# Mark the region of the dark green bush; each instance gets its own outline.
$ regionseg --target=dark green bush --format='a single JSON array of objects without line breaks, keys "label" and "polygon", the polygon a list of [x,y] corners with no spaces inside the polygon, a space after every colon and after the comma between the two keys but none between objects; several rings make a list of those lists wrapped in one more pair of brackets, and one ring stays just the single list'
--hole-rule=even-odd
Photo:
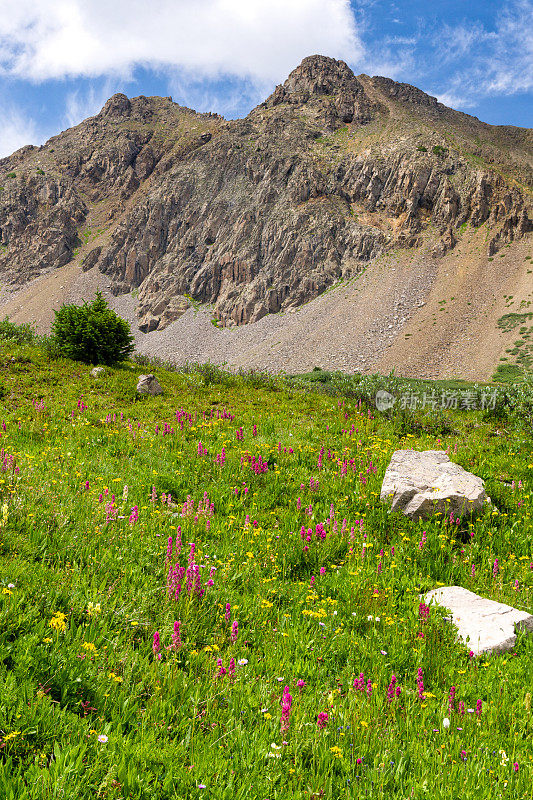
[{"label": "dark green bush", "polygon": [[440,145],[437,145],[432,148],[433,155],[434,154],[440,157],[443,157],[447,155],[448,151],[444,146]]},{"label": "dark green bush", "polygon": [[52,327],[52,335],[60,355],[91,364],[100,364],[112,365],[125,359],[133,352],[134,343],[129,324],[109,308],[106,301],[98,290],[95,300],[89,305],[85,302],[81,307],[71,304],[62,306],[59,311],[55,311],[55,320]]}]

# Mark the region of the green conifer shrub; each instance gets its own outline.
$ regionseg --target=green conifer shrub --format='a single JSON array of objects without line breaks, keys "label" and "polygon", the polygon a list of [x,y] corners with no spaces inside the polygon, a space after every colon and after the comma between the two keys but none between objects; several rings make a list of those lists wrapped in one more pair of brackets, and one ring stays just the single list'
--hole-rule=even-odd
[{"label": "green conifer shrub", "polygon": [[130,325],[111,310],[98,290],[95,299],[91,304],[85,303],[81,306],[70,304],[63,304],[59,311],[54,311],[55,319],[52,328],[52,336],[61,355],[90,364],[102,364],[111,365],[126,359],[134,351],[134,340],[131,334]]}]

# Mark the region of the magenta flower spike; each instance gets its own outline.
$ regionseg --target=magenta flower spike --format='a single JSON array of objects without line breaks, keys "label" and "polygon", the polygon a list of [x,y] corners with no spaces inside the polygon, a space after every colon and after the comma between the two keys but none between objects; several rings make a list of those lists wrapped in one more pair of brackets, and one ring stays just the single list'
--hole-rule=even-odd
[{"label": "magenta flower spike", "polygon": [[325,712],[320,712],[318,715],[317,720],[317,724],[319,728],[320,729],[324,729],[327,725],[329,719],[329,715]]}]

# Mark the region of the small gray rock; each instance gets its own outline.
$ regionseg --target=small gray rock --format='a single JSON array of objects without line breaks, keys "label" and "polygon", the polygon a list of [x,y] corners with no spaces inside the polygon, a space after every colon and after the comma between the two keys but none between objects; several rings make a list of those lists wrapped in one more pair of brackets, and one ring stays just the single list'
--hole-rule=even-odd
[{"label": "small gray rock", "polygon": [[427,593],[424,599],[427,604],[435,603],[451,611],[451,622],[457,627],[459,636],[467,646],[477,655],[484,652],[493,653],[507,652],[514,648],[516,640],[515,626],[533,634],[533,615],[504,604],[484,598],[460,586],[449,586],[435,589]]},{"label": "small gray rock", "polygon": [[141,394],[158,395],[162,394],[163,391],[159,383],[153,374],[139,375],[136,391]]},{"label": "small gray rock", "polygon": [[425,519],[438,512],[448,515],[453,514],[456,518],[466,514],[473,514],[482,511],[486,503],[490,503],[490,499],[485,492],[483,480],[450,461],[446,452],[432,450],[424,451],[398,450],[393,455],[385,473],[380,496],[381,501],[391,503],[391,511],[400,511],[412,520]]},{"label": "small gray rock", "polygon": [[97,366],[92,369],[90,373],[91,376],[96,378],[105,373],[105,368],[100,366]]}]

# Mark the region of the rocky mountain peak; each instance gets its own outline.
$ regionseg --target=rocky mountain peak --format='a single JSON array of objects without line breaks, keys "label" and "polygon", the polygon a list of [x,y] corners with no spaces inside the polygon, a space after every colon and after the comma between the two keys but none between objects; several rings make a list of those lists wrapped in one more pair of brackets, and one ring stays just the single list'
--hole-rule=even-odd
[{"label": "rocky mountain peak", "polygon": [[356,77],[345,62],[316,54],[304,59],[266,101],[241,120],[224,121],[216,115],[198,114],[165,98],[115,94],[98,114],[38,148],[23,149],[0,164],[0,280],[16,285],[75,260],[86,272],[94,268],[106,275],[114,295],[137,289],[140,330],[162,330],[187,309],[188,297],[213,305],[220,326],[255,322],[270,313],[291,310],[324,292],[341,277],[352,277],[381,255],[401,248],[427,252],[431,259],[444,257],[470,232],[486,225],[484,247],[491,262],[496,251],[531,232],[531,131],[489,126],[445,107],[416,88],[384,78]]},{"label": "rocky mountain peak", "polygon": [[363,87],[347,64],[343,61],[320,55],[314,55],[305,58],[291,73],[282,85],[278,85],[272,94],[259,108],[270,108],[282,105],[297,106],[304,109],[311,121],[321,126],[325,132],[330,132],[345,124],[355,122],[361,124],[369,122],[378,109],[377,105],[366,96]]},{"label": "rocky mountain peak", "polygon": [[283,85],[286,94],[296,94],[321,95],[334,94],[344,90],[357,91],[359,85],[352,71],[345,62],[321,55],[313,55],[303,59],[300,65],[292,71]]},{"label": "rocky mountain peak", "polygon": [[130,101],[126,95],[122,93],[116,93],[106,102],[99,115],[113,118],[130,115],[129,114],[131,110],[131,105]]}]

